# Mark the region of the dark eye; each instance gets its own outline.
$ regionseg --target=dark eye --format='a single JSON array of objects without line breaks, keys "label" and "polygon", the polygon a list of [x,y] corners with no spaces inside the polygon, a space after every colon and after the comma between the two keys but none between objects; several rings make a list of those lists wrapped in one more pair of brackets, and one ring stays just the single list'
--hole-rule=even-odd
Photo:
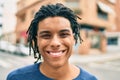
[{"label": "dark eye", "polygon": [[51,35],[49,34],[43,34],[45,35],[40,35],[41,38],[47,39],[51,38]]},{"label": "dark eye", "polygon": [[60,36],[61,38],[65,38],[71,34],[67,33],[61,33]]}]

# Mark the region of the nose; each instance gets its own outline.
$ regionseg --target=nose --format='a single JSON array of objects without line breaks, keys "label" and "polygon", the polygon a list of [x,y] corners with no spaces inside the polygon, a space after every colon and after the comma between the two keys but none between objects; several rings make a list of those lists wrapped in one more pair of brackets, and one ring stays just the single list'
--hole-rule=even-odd
[{"label": "nose", "polygon": [[50,43],[50,47],[55,48],[59,48],[61,44],[61,42],[59,38],[60,37],[55,36],[51,39]]}]

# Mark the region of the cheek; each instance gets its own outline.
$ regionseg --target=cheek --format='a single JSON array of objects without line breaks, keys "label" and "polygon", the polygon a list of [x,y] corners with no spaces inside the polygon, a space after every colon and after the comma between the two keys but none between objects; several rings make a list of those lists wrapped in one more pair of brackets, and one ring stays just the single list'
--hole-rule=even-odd
[{"label": "cheek", "polygon": [[39,49],[40,52],[42,52],[50,42],[47,40],[45,40],[39,39],[37,43],[37,45]]},{"label": "cheek", "polygon": [[63,41],[67,44],[65,45],[68,45],[69,47],[73,47],[75,45],[75,41],[74,38],[70,38]]},{"label": "cheek", "polygon": [[46,46],[48,42],[49,41],[45,41],[40,39],[39,41],[38,39],[37,45],[39,49],[39,51],[45,50],[44,49]]}]

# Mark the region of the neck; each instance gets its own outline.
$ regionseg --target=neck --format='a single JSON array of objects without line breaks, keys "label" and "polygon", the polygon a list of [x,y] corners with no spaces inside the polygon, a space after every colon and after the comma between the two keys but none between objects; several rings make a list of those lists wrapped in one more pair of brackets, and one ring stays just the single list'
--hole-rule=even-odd
[{"label": "neck", "polygon": [[[68,63],[62,66],[58,67],[53,67],[46,64],[42,63],[40,67],[40,71],[45,75],[50,78],[53,78],[59,80],[57,79],[61,80],[64,78],[69,77],[67,76],[71,76],[74,75],[70,73],[73,73],[73,69],[72,71],[73,66]],[[62,79],[60,79],[61,77]],[[56,74],[57,74],[57,75],[56,76]]]}]

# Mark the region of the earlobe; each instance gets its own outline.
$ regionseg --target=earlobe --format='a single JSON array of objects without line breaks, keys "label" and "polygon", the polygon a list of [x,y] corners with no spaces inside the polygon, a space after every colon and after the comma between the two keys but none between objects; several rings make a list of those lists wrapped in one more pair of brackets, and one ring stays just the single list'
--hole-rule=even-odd
[{"label": "earlobe", "polygon": [[76,41],[74,33],[73,36],[73,45],[75,45]]},{"label": "earlobe", "polygon": [[75,45],[76,41],[74,37],[73,40],[73,45]]},{"label": "earlobe", "polygon": [[38,36],[36,34],[36,38],[38,41]]},{"label": "earlobe", "polygon": [[36,36],[36,40],[38,37],[39,36]]},{"label": "earlobe", "polygon": [[76,40],[74,38],[74,46],[76,44]]}]

